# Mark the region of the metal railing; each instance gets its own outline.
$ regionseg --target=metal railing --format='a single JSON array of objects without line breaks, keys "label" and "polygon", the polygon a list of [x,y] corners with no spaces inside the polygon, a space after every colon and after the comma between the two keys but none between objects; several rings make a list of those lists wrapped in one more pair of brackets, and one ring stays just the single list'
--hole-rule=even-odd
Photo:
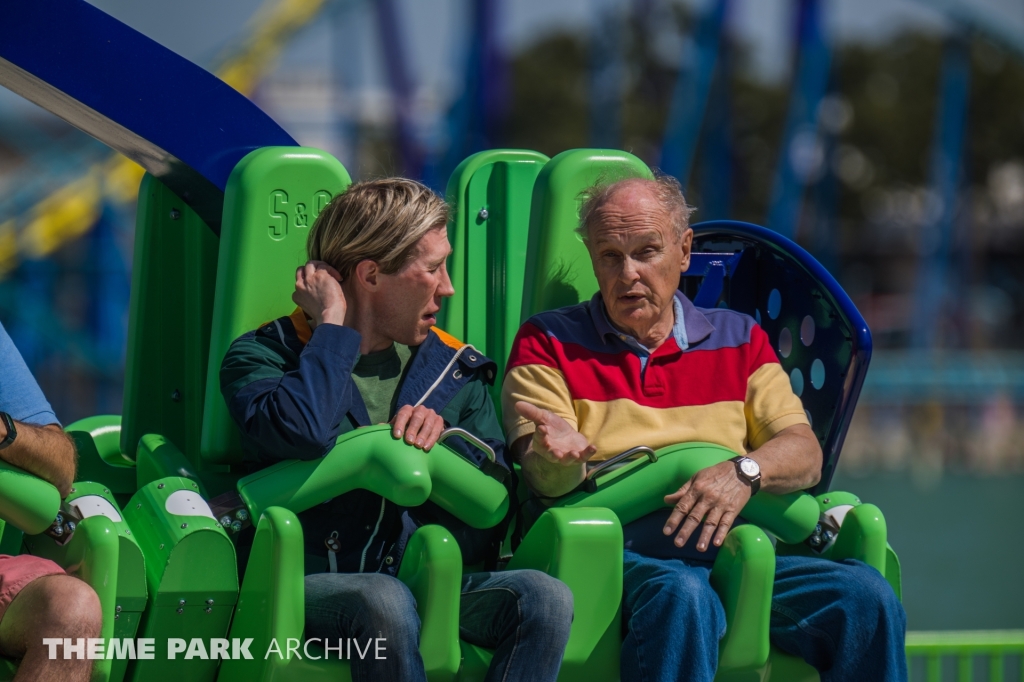
[{"label": "metal railing", "polygon": [[[980,658],[987,659],[987,682],[1024,682],[1024,630],[1005,630],[1001,631],[963,631],[907,632],[906,653],[911,672],[923,662],[926,682],[942,682],[944,662],[953,658],[956,663],[956,682],[981,682],[985,676],[975,676],[975,661]],[[1007,676],[1008,659],[1017,658],[1012,676]],[[921,679],[912,674],[910,679]]]}]

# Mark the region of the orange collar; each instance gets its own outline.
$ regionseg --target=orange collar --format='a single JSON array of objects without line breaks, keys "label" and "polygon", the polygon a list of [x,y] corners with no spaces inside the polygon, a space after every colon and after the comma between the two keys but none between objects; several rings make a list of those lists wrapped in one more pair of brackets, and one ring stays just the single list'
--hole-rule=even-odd
[{"label": "orange collar", "polygon": [[[312,329],[303,310],[297,307],[289,317],[292,322],[298,338],[303,345],[307,344],[311,338],[312,334]],[[431,330],[438,336],[439,340],[447,346],[457,350],[466,344],[434,325]]]}]

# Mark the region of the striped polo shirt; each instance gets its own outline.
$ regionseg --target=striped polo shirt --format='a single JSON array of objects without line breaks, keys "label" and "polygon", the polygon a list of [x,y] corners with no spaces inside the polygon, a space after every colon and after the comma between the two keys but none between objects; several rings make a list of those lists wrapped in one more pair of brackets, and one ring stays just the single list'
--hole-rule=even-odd
[{"label": "striped polo shirt", "polygon": [[672,444],[697,441],[715,443],[739,453],[753,451],[786,427],[808,423],[805,412],[764,331],[747,315],[724,309],[698,309],[681,292],[676,292],[675,312],[683,318],[663,344],[650,353],[610,325],[599,293],[586,302],[533,316],[519,330],[511,352],[502,389],[503,418],[509,444],[535,430],[534,424],[516,414],[513,404],[520,399],[560,415],[598,448],[591,461],[599,461],[641,444],[657,449]]}]

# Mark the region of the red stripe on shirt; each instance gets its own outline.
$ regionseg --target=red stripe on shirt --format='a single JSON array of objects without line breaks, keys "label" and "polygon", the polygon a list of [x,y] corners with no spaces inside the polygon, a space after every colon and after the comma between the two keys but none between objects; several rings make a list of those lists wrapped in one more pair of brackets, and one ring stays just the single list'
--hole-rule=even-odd
[{"label": "red stripe on shirt", "polygon": [[706,351],[695,349],[685,353],[673,352],[658,352],[649,358],[644,378],[641,383],[639,358],[629,350],[613,353],[596,353],[578,344],[560,342],[533,325],[525,325],[520,331],[513,348],[508,367],[536,364],[557,368],[562,372],[573,399],[604,401],[626,398],[646,407],[663,408],[702,405],[723,401],[746,401],[747,380],[751,373],[768,362],[778,362],[763,331],[752,336],[752,342],[735,347]]}]

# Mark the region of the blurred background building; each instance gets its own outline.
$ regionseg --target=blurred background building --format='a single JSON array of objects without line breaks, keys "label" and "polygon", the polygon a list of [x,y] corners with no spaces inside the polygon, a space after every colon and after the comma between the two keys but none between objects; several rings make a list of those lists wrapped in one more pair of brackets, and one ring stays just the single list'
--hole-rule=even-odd
[{"label": "blurred background building", "polygon": [[[834,274],[865,315],[874,336],[876,352],[842,458],[838,484],[881,506],[888,516],[892,543],[903,559],[907,608],[913,629],[1024,627],[1024,585],[1012,578],[1024,556],[1012,521],[1024,515],[1024,8],[1018,0],[556,0],[150,0],[90,0],[97,6],[218,75],[259,104],[301,143],[333,152],[357,178],[396,174],[417,177],[441,192],[459,160],[485,147],[524,147],[552,155],[575,146],[624,148],[683,181],[697,220],[731,218],[765,224],[803,244]],[[138,169],[87,136],[12,94],[0,90],[0,316],[65,423],[90,414],[120,412]],[[202,107],[201,94],[179,93]]]}]

